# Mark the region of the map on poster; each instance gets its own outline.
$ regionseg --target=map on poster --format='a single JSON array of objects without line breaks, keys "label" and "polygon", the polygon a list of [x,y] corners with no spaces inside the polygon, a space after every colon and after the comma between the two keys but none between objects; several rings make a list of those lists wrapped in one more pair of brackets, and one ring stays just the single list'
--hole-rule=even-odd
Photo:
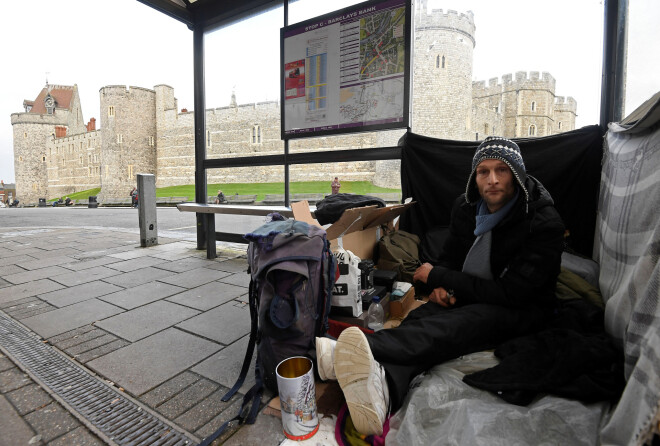
[{"label": "map on poster", "polygon": [[286,139],[338,132],[363,131],[368,129],[405,127],[407,123],[409,71],[407,44],[410,24],[406,24],[409,0],[385,0],[362,4],[282,29],[283,48],[282,67],[284,71],[282,137]]}]

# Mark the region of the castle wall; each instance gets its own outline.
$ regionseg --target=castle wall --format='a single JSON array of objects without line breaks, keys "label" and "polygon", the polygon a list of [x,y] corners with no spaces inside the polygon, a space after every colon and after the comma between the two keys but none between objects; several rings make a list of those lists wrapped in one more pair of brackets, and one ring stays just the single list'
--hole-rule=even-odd
[{"label": "castle wall", "polygon": [[101,187],[101,154],[100,145],[101,138],[98,130],[59,138],[51,137],[46,144],[48,181],[48,190],[47,197],[51,199],[94,188]]},{"label": "castle wall", "polygon": [[[127,196],[136,183],[137,173],[155,173],[157,187],[195,183],[194,112],[179,111],[173,87],[161,84],[152,90],[138,87],[107,86],[100,89],[100,131],[86,132],[76,86],[69,110],[56,109],[55,115],[12,114],[17,192],[23,202],[36,202],[39,197],[51,198],[94,187],[102,186],[101,199]],[[530,126],[535,126],[536,136],[545,136],[574,129],[577,105],[573,98],[554,97],[555,80],[549,73],[521,72],[472,83],[472,64],[476,30],[473,14],[439,10],[427,11],[427,0],[419,0],[414,13],[412,131],[426,136],[462,140],[481,140],[487,136],[528,137]],[[264,155],[281,155],[284,150],[280,127],[280,107],[278,101],[238,105],[234,97],[229,106],[205,110],[207,133],[206,157],[216,159]],[[291,181],[328,181],[336,175],[342,180],[366,180],[383,187],[400,187],[400,160],[292,165],[289,170]],[[396,130],[290,140],[289,153],[396,146],[405,130]],[[281,182],[284,177],[283,166],[256,166],[248,168],[218,169],[207,170],[207,183],[250,182]],[[54,126],[67,127],[67,137],[54,138]]]},{"label": "castle wall", "polygon": [[136,178],[138,173],[156,174],[156,95],[154,90],[137,87],[109,86],[100,89],[101,149],[101,200],[110,197],[127,197],[131,189],[137,185]]}]

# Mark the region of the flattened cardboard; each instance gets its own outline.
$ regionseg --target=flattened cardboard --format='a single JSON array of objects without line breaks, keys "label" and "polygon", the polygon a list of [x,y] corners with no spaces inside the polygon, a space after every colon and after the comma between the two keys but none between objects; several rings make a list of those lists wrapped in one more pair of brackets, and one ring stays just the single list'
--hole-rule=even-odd
[{"label": "flattened cardboard", "polygon": [[[377,206],[369,206],[358,208],[353,208],[345,210],[339,220],[326,228],[327,239],[331,241],[331,249],[335,250],[339,247],[349,250],[362,259],[373,259],[373,252],[380,235],[378,230],[379,226],[390,222],[396,217],[404,213],[414,202],[378,208]],[[313,217],[307,201],[300,201],[291,205],[294,217],[297,220],[321,226]]]}]

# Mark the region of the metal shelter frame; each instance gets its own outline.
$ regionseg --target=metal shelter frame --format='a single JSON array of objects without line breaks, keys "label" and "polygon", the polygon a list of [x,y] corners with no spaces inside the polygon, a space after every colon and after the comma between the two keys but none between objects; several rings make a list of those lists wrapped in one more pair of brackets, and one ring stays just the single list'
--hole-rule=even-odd
[{"label": "metal shelter frame", "polygon": [[[206,170],[216,168],[271,166],[277,165],[284,166],[285,206],[289,206],[289,166],[293,164],[312,164],[316,163],[391,160],[401,159],[401,147],[390,147],[289,154],[287,139],[283,154],[232,158],[228,159],[207,159],[205,113],[196,113],[205,110],[204,37],[206,33],[250,16],[283,6],[283,26],[288,26],[288,0],[137,0],[185,24],[193,33],[195,165],[195,199],[197,203],[206,203],[207,195]],[[604,133],[608,123],[622,120],[625,86],[628,14],[628,0],[605,0],[604,12],[603,66],[602,71],[600,125]],[[207,241],[206,229],[214,215],[197,213],[197,249],[205,249]]]}]

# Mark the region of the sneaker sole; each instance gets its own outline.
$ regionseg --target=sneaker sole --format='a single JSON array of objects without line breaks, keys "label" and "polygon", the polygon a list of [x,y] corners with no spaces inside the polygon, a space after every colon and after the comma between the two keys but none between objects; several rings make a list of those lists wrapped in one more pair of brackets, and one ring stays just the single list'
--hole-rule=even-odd
[{"label": "sneaker sole", "polygon": [[380,378],[376,372],[376,364],[364,333],[356,327],[350,327],[342,332],[335,347],[334,367],[336,375],[345,397],[352,421],[358,432],[367,435],[382,435],[384,419],[382,421],[374,408],[381,399],[380,395],[376,395],[369,390],[375,387],[372,380]]},{"label": "sneaker sole", "polygon": [[[332,356],[332,341],[328,339],[318,338],[317,336],[316,341],[317,363],[319,377],[324,381],[337,379],[334,370],[334,364]],[[330,363],[330,367],[326,366]]]}]

